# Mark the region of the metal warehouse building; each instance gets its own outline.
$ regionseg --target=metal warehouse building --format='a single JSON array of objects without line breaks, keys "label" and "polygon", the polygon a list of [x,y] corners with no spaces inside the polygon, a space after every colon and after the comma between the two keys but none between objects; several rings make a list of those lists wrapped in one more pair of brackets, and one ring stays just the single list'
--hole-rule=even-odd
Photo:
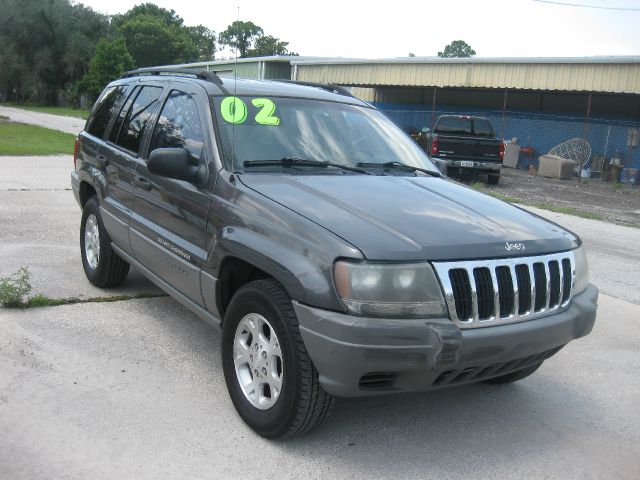
[{"label": "metal warehouse building", "polygon": [[405,129],[419,129],[432,126],[436,118],[443,113],[458,113],[481,115],[491,120],[498,135],[506,139],[516,139],[528,154],[520,163],[521,169],[537,161],[537,157],[559,143],[572,138],[583,138],[589,141],[593,155],[605,158],[617,157],[628,170],[623,180],[633,177],[640,181],[640,57],[634,56],[567,58],[400,58],[375,60],[276,56],[185,65],[181,67],[214,71],[221,75],[265,79],[289,79],[336,84],[350,87],[355,95],[381,109]]}]

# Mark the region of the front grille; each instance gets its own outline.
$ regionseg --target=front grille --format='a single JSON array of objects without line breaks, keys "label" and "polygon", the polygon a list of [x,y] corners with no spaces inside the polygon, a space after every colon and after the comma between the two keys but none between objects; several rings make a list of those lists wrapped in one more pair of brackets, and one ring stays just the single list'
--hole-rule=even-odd
[{"label": "front grille", "polygon": [[461,328],[472,328],[496,324],[510,323],[542,316],[568,308],[575,275],[573,252],[564,253],[540,256],[490,260],[453,262],[435,262],[434,266],[442,284],[451,317]]}]

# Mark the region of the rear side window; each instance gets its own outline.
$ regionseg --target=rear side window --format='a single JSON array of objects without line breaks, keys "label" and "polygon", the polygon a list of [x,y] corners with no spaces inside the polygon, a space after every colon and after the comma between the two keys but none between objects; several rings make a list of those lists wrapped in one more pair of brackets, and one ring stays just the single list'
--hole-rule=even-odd
[{"label": "rear side window", "polygon": [[474,134],[478,136],[482,136],[493,137],[494,133],[492,126],[488,120],[484,119],[477,118],[473,120]]},{"label": "rear side window", "polygon": [[439,120],[435,128],[435,132],[447,133],[468,134],[472,134],[472,123],[469,118],[459,117],[443,117],[439,119]]},{"label": "rear side window", "polygon": [[[155,86],[143,86],[132,101],[126,102],[130,107],[126,114],[120,128],[116,143],[126,149],[137,153],[140,147],[140,143],[146,126],[151,116],[163,89]],[[118,122],[114,126],[114,131],[116,126]]]},{"label": "rear side window", "polygon": [[88,133],[97,137],[103,138],[107,126],[111,117],[116,113],[116,109],[121,100],[126,94],[128,90],[128,86],[124,85],[120,85],[115,87],[108,87],[101,95],[96,103],[92,117],[89,122]]},{"label": "rear side window", "polygon": [[188,150],[193,159],[199,159],[201,155],[204,141],[201,122],[195,100],[189,95],[181,91],[173,90],[169,95],[162,110],[151,140],[150,151],[160,148],[177,148],[182,147]]}]

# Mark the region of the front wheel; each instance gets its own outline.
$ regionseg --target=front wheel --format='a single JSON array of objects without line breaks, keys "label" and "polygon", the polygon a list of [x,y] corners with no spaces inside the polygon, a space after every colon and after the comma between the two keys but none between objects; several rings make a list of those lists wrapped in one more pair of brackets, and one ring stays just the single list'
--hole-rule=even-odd
[{"label": "front wheel", "polygon": [[243,286],[233,297],[224,318],[222,337],[222,361],[226,384],[233,404],[244,421],[259,434],[268,438],[278,438],[303,434],[316,427],[331,413],[334,403],[333,397],[324,391],[319,383],[318,374],[309,357],[301,337],[297,319],[290,298],[279,283],[273,280],[258,280]]},{"label": "front wheel", "polygon": [[99,209],[97,197],[93,196],[84,205],[81,222],[80,235],[80,244],[83,266],[86,276],[91,283],[98,287],[114,287],[120,285],[125,279],[129,270],[129,264],[116,255],[111,246],[111,240],[103,224]]}]

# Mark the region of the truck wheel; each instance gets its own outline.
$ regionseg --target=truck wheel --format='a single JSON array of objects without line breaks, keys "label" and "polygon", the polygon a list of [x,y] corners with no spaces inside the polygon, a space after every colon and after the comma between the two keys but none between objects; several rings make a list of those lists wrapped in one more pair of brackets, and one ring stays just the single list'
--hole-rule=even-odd
[{"label": "truck wheel", "polygon": [[498,184],[500,176],[498,175],[488,175],[488,184],[493,185],[494,185]]},{"label": "truck wheel", "polygon": [[505,375],[500,376],[486,380],[485,383],[498,385],[512,383],[527,377],[536,371],[542,364],[542,362],[538,363],[510,373]]},{"label": "truck wheel", "polygon": [[222,337],[222,361],[226,384],[233,404],[245,423],[261,435],[268,438],[278,438],[303,434],[316,427],[331,413],[335,399],[323,390],[319,383],[318,374],[307,352],[300,334],[298,322],[290,298],[279,283],[273,280],[258,280],[245,285],[233,296],[224,318]]},{"label": "truck wheel", "polygon": [[83,266],[86,276],[91,283],[98,287],[112,287],[120,285],[125,279],[129,270],[129,264],[116,255],[111,246],[111,240],[103,224],[99,210],[97,197],[93,196],[86,203],[83,209],[80,231],[80,246]]}]

